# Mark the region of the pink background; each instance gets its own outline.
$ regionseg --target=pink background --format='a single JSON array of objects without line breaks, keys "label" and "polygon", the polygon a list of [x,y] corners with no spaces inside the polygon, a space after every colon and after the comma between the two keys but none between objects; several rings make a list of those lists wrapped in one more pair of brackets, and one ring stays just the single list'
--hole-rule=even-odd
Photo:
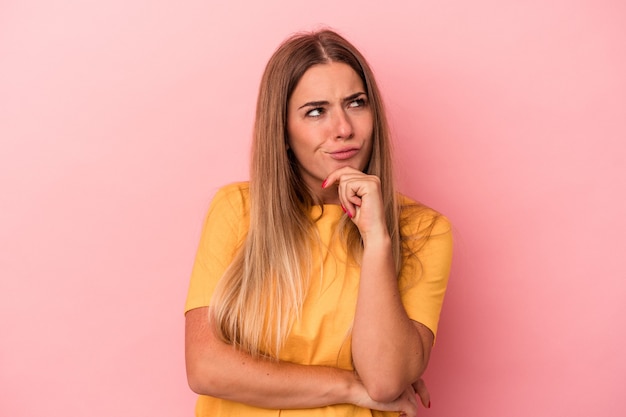
[{"label": "pink background", "polygon": [[377,74],[392,118],[403,190],[448,215],[456,227],[456,255],[437,345],[427,376],[434,404],[423,416],[626,416],[623,390],[626,385],[626,273],[624,269],[626,218],[626,8],[622,1],[389,1],[241,2],[124,0],[94,1],[3,0],[0,5],[0,416],[192,416],[195,397],[186,386],[183,357],[183,304],[202,219],[217,186],[247,177],[248,150],[256,93],[262,69],[277,44],[291,32],[325,23],[340,30],[367,55]]}]

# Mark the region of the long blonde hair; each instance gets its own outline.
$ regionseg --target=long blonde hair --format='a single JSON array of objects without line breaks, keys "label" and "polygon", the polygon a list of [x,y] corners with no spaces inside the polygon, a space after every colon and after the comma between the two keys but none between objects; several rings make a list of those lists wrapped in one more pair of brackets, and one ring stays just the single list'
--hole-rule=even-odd
[{"label": "long blonde hair", "polygon": [[[313,65],[335,62],[347,63],[360,77],[365,87],[373,115],[373,149],[365,172],[380,177],[387,225],[391,238],[396,270],[400,270],[402,257],[398,206],[392,171],[390,133],[380,93],[369,65],[357,49],[341,36],[329,29],[316,32],[296,34],[282,43],[270,59],[263,74],[258,97],[252,150],[250,192],[250,224],[246,240],[218,285],[211,304],[218,334],[226,341],[251,354],[277,358],[292,323],[300,314],[309,278],[314,250],[311,239],[315,221],[309,214],[312,206],[320,203],[306,185],[299,173],[297,162],[287,146],[287,105],[292,93],[304,73]],[[362,241],[357,227],[345,215],[339,227],[350,257],[359,263],[362,252]]]}]

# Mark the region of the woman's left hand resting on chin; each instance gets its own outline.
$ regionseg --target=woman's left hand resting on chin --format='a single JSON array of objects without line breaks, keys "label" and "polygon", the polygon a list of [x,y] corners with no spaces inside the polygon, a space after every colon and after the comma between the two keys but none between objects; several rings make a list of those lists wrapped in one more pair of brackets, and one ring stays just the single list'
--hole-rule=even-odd
[{"label": "woman's left hand resting on chin", "polygon": [[391,241],[385,219],[380,179],[349,167],[345,167],[332,172],[323,183],[324,190],[337,185],[339,201],[359,230],[364,245],[357,303],[352,335],[352,351],[354,364],[359,376],[372,399],[383,402],[392,401],[405,393],[408,387],[423,388],[419,393],[423,403],[428,406],[429,398],[425,400],[428,394],[420,379],[427,366],[434,339],[433,333],[425,326],[409,318],[403,305],[398,287],[398,278],[391,246]]},{"label": "woman's left hand resting on chin", "polygon": [[345,167],[335,171],[329,175],[323,184],[323,188],[328,189],[336,184],[339,201],[342,207],[358,228],[364,242],[370,237],[377,238],[388,237],[388,232],[385,220],[384,206],[382,201],[381,186],[379,178],[375,176],[365,174],[355,169],[349,167]]}]

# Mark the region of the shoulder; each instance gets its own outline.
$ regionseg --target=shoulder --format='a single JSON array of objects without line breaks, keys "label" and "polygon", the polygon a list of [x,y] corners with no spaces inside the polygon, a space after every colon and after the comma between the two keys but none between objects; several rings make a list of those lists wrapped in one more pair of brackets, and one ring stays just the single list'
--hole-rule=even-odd
[{"label": "shoulder", "polygon": [[234,182],[223,186],[218,189],[215,195],[214,199],[242,199],[249,200],[249,181],[244,181],[242,182]]},{"label": "shoulder", "polygon": [[245,208],[249,207],[249,200],[250,196],[249,189],[249,182],[235,182],[223,186],[216,191],[211,204],[214,209],[216,207]]},{"label": "shoulder", "polygon": [[452,228],[450,221],[446,216],[436,210],[421,203],[403,194],[398,194],[397,200],[400,212],[400,226],[402,235],[407,236],[425,235],[429,236],[450,233]]},{"label": "shoulder", "polygon": [[237,182],[223,186],[217,190],[211,201],[206,218],[205,222],[210,223],[215,227],[219,228],[228,225],[232,228],[239,228],[243,221],[245,223],[248,221],[250,208],[249,201],[249,187],[248,182]]}]

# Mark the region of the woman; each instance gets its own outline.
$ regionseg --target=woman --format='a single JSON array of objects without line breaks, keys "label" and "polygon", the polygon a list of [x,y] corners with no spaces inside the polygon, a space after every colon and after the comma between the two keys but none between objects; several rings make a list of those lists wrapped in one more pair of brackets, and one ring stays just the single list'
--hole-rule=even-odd
[{"label": "woman", "polygon": [[393,183],[389,131],[380,95],[371,70],[362,55],[346,40],[330,30],[297,35],[284,42],[269,60],[261,84],[257,105],[250,183],[231,184],[218,191],[209,210],[194,266],[186,306],[186,358],[189,386],[200,395],[196,409],[197,416],[333,416],[416,415],[418,397],[429,407],[428,394],[420,378],[428,363],[449,273],[452,243],[449,223],[443,216],[396,193]]}]

